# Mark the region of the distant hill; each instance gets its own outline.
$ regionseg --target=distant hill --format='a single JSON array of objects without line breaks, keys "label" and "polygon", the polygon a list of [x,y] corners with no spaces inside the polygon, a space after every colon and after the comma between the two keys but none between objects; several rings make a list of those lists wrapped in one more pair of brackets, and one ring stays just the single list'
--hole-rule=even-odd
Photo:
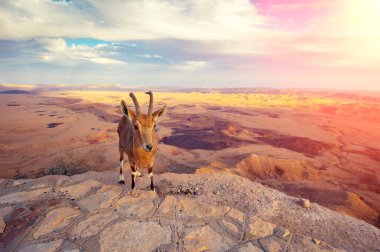
[{"label": "distant hill", "polygon": [[22,90],[8,90],[0,92],[2,94],[30,94],[30,92]]}]

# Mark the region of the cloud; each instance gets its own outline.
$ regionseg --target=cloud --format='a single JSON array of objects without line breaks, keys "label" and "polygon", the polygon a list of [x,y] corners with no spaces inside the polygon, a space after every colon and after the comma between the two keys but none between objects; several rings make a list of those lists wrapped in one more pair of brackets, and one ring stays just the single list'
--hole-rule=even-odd
[{"label": "cloud", "polygon": [[178,64],[171,66],[172,69],[183,71],[195,71],[204,70],[212,65],[212,63],[211,62],[203,61],[185,61]]},{"label": "cloud", "polygon": [[0,1],[0,22],[2,26],[0,36],[4,39],[18,39],[34,37],[88,37],[106,40],[131,40],[173,38],[195,40],[221,40],[242,38],[256,33],[257,27],[264,23],[264,19],[256,13],[256,8],[248,1],[236,0],[222,1],[214,0],[210,1],[196,0],[175,1],[165,0],[96,1],[55,1],[20,0],[16,1]]},{"label": "cloud", "polygon": [[80,62],[90,62],[98,64],[124,64],[124,62],[110,57],[112,53],[107,53],[106,49],[115,47],[113,45],[101,44],[94,47],[90,47],[85,45],[72,45],[68,48],[64,39],[41,39],[47,41],[45,44],[44,51],[41,55],[41,60],[52,62],[56,64],[70,64]]},{"label": "cloud", "polygon": [[[38,63],[46,63],[60,65],[73,65],[86,63],[105,64],[122,64],[126,63],[118,59],[107,49],[114,47],[106,45],[91,47],[84,45],[74,45],[68,46],[63,38],[37,38],[35,39],[26,40],[16,41],[18,42],[4,41],[0,42],[0,59],[15,64],[15,58],[22,58],[27,57],[28,59],[21,63],[25,64]],[[12,50],[12,57],[5,57],[8,50]]]},{"label": "cloud", "polygon": [[155,54],[154,55],[146,54],[142,54],[144,55],[139,55],[139,57],[145,58],[149,58],[149,59],[153,58],[158,59],[162,59],[163,57],[163,56]]},{"label": "cloud", "polygon": [[261,85],[293,86],[314,85],[318,86],[335,84],[343,86],[354,85],[361,79],[368,86],[378,85],[379,76],[376,70],[380,57],[380,20],[379,15],[380,5],[378,0],[294,0],[250,1],[246,0],[212,1],[196,0],[130,0],[126,1],[112,0],[108,1],[94,0],[61,1],[35,0],[16,0],[12,1],[0,1],[0,67],[1,81],[44,82],[84,82],[97,81],[125,83],[188,84],[205,83],[215,85]]}]

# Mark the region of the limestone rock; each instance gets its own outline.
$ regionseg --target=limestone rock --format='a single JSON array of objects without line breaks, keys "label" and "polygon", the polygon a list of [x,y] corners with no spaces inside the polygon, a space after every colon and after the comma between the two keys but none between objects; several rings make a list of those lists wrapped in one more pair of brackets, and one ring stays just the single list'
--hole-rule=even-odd
[{"label": "limestone rock", "polygon": [[186,230],[184,237],[184,247],[185,251],[225,251],[229,249],[234,244],[229,240],[223,237],[208,226],[204,226],[200,227],[197,227]]},{"label": "limestone rock", "polygon": [[81,183],[64,187],[60,188],[59,191],[62,191],[60,192],[65,193],[72,197],[76,198],[80,198],[82,197],[95,188],[103,186],[101,185],[103,184],[99,182],[94,180],[89,180]]},{"label": "limestone rock", "polygon": [[233,208],[229,211],[228,215],[234,219],[241,223],[244,223],[244,220],[245,214],[241,212],[240,211]]},{"label": "limestone rock", "polygon": [[[313,208],[307,211],[298,204],[299,200],[253,182],[232,175],[214,174],[210,177],[206,175],[174,174],[157,175],[156,182],[159,194],[145,190],[138,190],[120,195],[125,187],[115,184],[115,171],[98,173],[91,172],[62,179],[64,185],[70,185],[63,188],[57,185],[60,177],[52,176],[48,178],[32,179],[17,187],[12,186],[13,179],[5,183],[0,198],[0,218],[7,224],[0,247],[8,251],[16,246],[23,251],[162,251],[260,251],[338,251],[331,246],[345,248],[354,251],[378,251],[380,231],[373,226],[325,209],[317,204],[313,204]],[[202,195],[195,197],[176,193],[178,188],[202,187]],[[256,216],[265,216],[280,225],[292,228],[292,232],[283,227],[279,227]],[[75,199],[70,202],[52,189],[65,192]],[[256,214],[251,219],[243,212]],[[300,235],[302,233],[313,234],[311,237]],[[95,192],[92,186],[102,186]],[[212,192],[216,190],[222,192],[217,196]],[[44,188],[31,190],[32,186]],[[7,201],[16,204],[6,206]]]},{"label": "limestone rock", "polygon": [[165,197],[165,198],[161,203],[156,213],[156,216],[160,216],[167,215],[173,216],[174,214],[175,209],[176,201],[175,197],[171,195],[169,195]]},{"label": "limestone rock", "polygon": [[184,198],[179,200],[177,208],[178,208],[181,213],[181,216],[186,217],[208,218],[214,217],[220,217],[228,212],[229,208],[230,207],[222,206],[218,207],[210,205],[203,203],[191,198]]},{"label": "limestone rock", "polygon": [[36,199],[40,197],[44,194],[48,192],[51,189],[49,188],[41,188],[43,189],[39,189],[30,191],[24,191],[11,193],[0,197],[0,204],[4,204],[6,203],[11,204],[18,203],[22,202]]},{"label": "limestone rock", "polygon": [[83,199],[78,202],[78,205],[82,208],[86,209],[89,211],[93,211],[98,209],[107,208],[111,205],[114,200],[119,196],[122,190],[120,186],[112,185],[108,185],[104,186],[96,192],[96,194],[90,196]]},{"label": "limestone rock", "polygon": [[311,204],[309,200],[307,199],[301,199],[300,198],[299,203],[303,208],[309,209],[311,206]]},{"label": "limestone rock", "polygon": [[290,233],[288,229],[281,227],[276,227],[274,230],[274,234],[278,237],[283,238],[287,237]]},{"label": "limestone rock", "polygon": [[272,235],[273,233],[273,231],[276,226],[273,224],[269,222],[263,220],[255,216],[252,216],[250,219],[249,225],[249,229],[247,233],[247,239],[258,238],[260,238]]},{"label": "limestone rock", "polygon": [[75,226],[70,233],[69,237],[72,239],[80,239],[90,237],[97,234],[103,227],[114,220],[118,218],[117,214],[113,212],[109,212],[109,213],[98,214],[92,215],[81,221],[75,225]]},{"label": "limestone rock", "polygon": [[235,235],[236,237],[240,231],[238,227],[233,223],[229,221],[228,221],[225,219],[224,218],[221,222],[221,225],[229,232]]},{"label": "limestone rock", "polygon": [[292,239],[289,246],[289,250],[290,252],[301,251],[311,251],[315,252],[324,251],[324,252],[331,251],[340,251],[326,244],[321,242],[317,244],[314,242],[312,238],[305,236],[297,234],[295,234]]},{"label": "limestone rock", "polygon": [[280,252],[284,250],[286,246],[286,242],[282,239],[279,238],[275,236],[268,236],[270,237],[266,237],[259,240],[259,242],[263,248],[265,252]]},{"label": "limestone rock", "polygon": [[238,252],[262,252],[264,251],[260,248],[255,246],[251,243],[250,242],[248,243],[243,246],[239,248]]},{"label": "limestone rock", "polygon": [[48,212],[45,218],[42,223],[33,234],[33,238],[38,238],[42,236],[46,235],[54,231],[56,231],[67,226],[73,218],[77,217],[80,213],[80,211],[73,208],[68,207],[64,207],[62,208],[58,208]]},{"label": "limestone rock", "polygon": [[155,192],[151,191],[137,191],[132,194],[126,194],[120,198],[116,204],[120,211],[121,212],[129,216],[134,216],[141,217],[146,215],[154,209],[154,207],[153,200],[157,198],[157,196]]},{"label": "limestone rock", "polygon": [[45,243],[33,244],[23,248],[18,252],[53,252],[55,251],[63,244],[63,240],[61,239],[59,240],[52,241]]},{"label": "limestone rock", "polygon": [[168,226],[161,227],[158,223],[153,221],[149,222],[141,222],[134,220],[126,220],[116,224],[107,228],[101,232],[99,241],[100,245],[100,251],[104,251],[106,252],[111,251],[115,252],[122,251],[151,251],[157,247],[162,244],[166,244],[171,243],[171,228]]}]

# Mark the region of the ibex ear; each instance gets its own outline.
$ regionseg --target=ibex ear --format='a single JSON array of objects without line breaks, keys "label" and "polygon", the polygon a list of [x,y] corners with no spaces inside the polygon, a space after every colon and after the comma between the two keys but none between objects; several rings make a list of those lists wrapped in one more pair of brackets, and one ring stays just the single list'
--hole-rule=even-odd
[{"label": "ibex ear", "polygon": [[121,102],[121,103],[120,107],[123,114],[130,122],[132,122],[136,115],[135,114],[131,109],[129,109],[123,99]]},{"label": "ibex ear", "polygon": [[155,120],[156,119],[160,117],[166,113],[166,109],[167,105],[165,104],[162,108],[154,112],[153,112],[152,116]]}]

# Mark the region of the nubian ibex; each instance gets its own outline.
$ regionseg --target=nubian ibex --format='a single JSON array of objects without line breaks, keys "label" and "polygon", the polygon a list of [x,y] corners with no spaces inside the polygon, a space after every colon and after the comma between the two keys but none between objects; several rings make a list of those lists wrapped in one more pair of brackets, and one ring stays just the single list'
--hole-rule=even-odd
[{"label": "nubian ibex", "polygon": [[124,183],[123,168],[124,158],[123,160],[124,152],[128,155],[128,159],[132,172],[132,178],[131,187],[133,191],[135,187],[136,177],[141,175],[138,169],[143,168],[147,168],[148,170],[150,181],[150,189],[154,191],[153,176],[154,157],[157,152],[157,147],[158,141],[155,133],[155,129],[158,122],[158,118],[165,114],[166,110],[166,105],[153,113],[153,93],[149,91],[144,94],[149,94],[150,98],[148,113],[146,114],[141,113],[139,104],[134,94],[130,92],[130,97],[131,97],[135,106],[136,112],[135,114],[132,109],[128,108],[123,99],[121,102],[121,110],[123,114],[118,126],[120,161],[120,172],[119,183]]}]

